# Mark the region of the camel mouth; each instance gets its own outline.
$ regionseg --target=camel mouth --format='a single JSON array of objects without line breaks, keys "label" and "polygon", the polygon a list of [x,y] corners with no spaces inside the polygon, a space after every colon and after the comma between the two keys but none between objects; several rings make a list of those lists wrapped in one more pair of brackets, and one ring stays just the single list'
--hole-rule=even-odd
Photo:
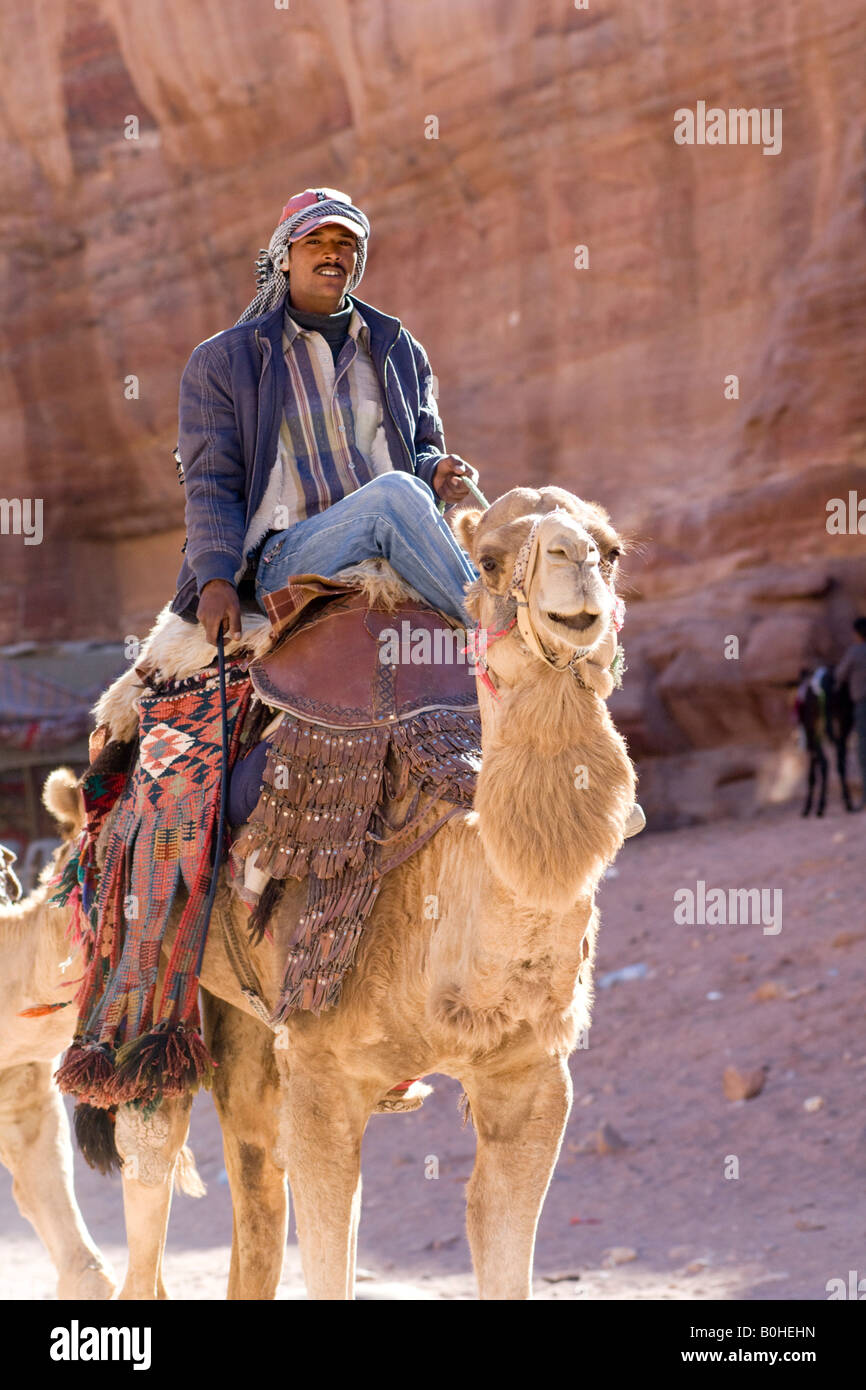
[{"label": "camel mouth", "polygon": [[563,614],[553,611],[548,611],[545,616],[554,624],[565,627],[574,632],[586,632],[598,619],[601,614],[584,610],[574,614]]}]

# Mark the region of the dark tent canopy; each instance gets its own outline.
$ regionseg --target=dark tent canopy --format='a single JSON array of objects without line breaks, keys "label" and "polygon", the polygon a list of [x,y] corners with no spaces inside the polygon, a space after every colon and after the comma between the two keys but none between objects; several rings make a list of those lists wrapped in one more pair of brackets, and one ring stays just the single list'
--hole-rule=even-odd
[{"label": "dark tent canopy", "polygon": [[107,685],[128,666],[121,645],[71,642],[44,646],[26,643],[0,649],[0,768],[5,769],[86,757],[88,734],[92,725],[90,709]]}]

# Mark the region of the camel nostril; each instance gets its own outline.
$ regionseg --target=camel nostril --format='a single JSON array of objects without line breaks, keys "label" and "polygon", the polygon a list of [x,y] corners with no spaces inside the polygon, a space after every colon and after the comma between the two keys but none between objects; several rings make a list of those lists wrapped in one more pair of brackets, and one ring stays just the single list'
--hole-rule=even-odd
[{"label": "camel nostril", "polygon": [[593,545],[586,547],[585,553],[581,553],[582,547],[578,544],[568,547],[561,544],[554,544],[547,548],[547,556],[567,561],[573,564],[582,564],[595,565],[599,563],[600,557],[598,549]]}]

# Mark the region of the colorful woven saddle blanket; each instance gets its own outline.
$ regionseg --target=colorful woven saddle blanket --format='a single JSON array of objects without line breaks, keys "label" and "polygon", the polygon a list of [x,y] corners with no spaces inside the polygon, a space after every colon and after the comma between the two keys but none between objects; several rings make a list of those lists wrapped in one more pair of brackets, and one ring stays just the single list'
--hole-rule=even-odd
[{"label": "colorful woven saddle blanket", "polygon": [[[87,821],[77,854],[55,895],[55,901],[75,903],[92,927],[89,962],[78,997],[79,1019],[75,1038],[57,1075],[60,1088],[95,1106],[109,1107],[122,1102],[150,1102],[164,1095],[180,1094],[209,1081],[212,1065],[200,1035],[197,994],[207,926],[207,899],[216,865],[212,864],[220,800],[222,731],[218,681],[212,669],[176,684],[167,683],[139,699],[140,729],[138,749],[111,743],[83,780]],[[251,698],[251,685],[243,662],[229,663],[226,682],[230,766],[237,755]],[[172,909],[182,887],[187,895],[162,979],[158,980],[161,954]],[[106,837],[102,865],[97,871],[95,847],[103,833]]]},{"label": "colorful woven saddle blanket", "polygon": [[403,862],[453,816],[471,809],[480,759],[480,727],[474,671],[467,656],[465,631],[435,611],[408,600],[395,611],[369,604],[365,593],[307,574],[266,600],[274,631],[282,638],[273,651],[249,667],[258,697],[286,713],[269,743],[259,802],[233,847],[233,862],[246,883],[254,931],[262,931],[286,879],[307,879],[306,908],[293,928],[275,1023],[297,1010],[321,1011],[335,1006],[385,874]]}]

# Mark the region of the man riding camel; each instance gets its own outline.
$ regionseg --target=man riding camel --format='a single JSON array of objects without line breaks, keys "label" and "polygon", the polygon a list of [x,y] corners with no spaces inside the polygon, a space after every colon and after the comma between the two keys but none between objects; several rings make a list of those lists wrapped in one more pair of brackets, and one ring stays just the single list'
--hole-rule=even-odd
[{"label": "man riding camel", "polygon": [[290,574],[313,572],[329,576],[370,556],[383,555],[429,604],[466,623],[462,592],[478,575],[436,508],[436,498],[449,504],[469,494],[459,475],[474,472],[457,456],[446,453],[426,352],[398,320],[357,299],[352,293],[364,273],[370,227],[367,217],[342,191],[306,188],[287,202],[267,250],[259,256],[260,290],[234,326],[197,345],[185,369],[180,386],[179,451],[186,487],[186,547],[172,610],[190,622],[200,621],[212,645],[221,629],[234,639],[241,636],[241,605],[284,587]]},{"label": "man riding camel", "polygon": [[[199,621],[212,645],[221,629],[234,639],[240,638],[242,600],[264,609],[263,596],[281,590],[293,574],[316,573],[327,577],[370,556],[383,555],[429,604],[471,627],[463,602],[465,586],[479,575],[438,511],[435,499],[449,503],[464,499],[469,490],[460,475],[478,476],[460,457],[446,453],[426,351],[398,321],[353,296],[365,268],[370,225],[365,214],[337,189],[306,189],[287,202],[267,250],[259,255],[260,290],[234,326],[197,345],[185,369],[180,386],[179,450],[186,486],[186,553],[171,610],[192,623]],[[249,779],[238,778],[236,821],[248,812],[260,765],[253,764]],[[644,828],[644,812],[635,804],[627,835]]]}]

